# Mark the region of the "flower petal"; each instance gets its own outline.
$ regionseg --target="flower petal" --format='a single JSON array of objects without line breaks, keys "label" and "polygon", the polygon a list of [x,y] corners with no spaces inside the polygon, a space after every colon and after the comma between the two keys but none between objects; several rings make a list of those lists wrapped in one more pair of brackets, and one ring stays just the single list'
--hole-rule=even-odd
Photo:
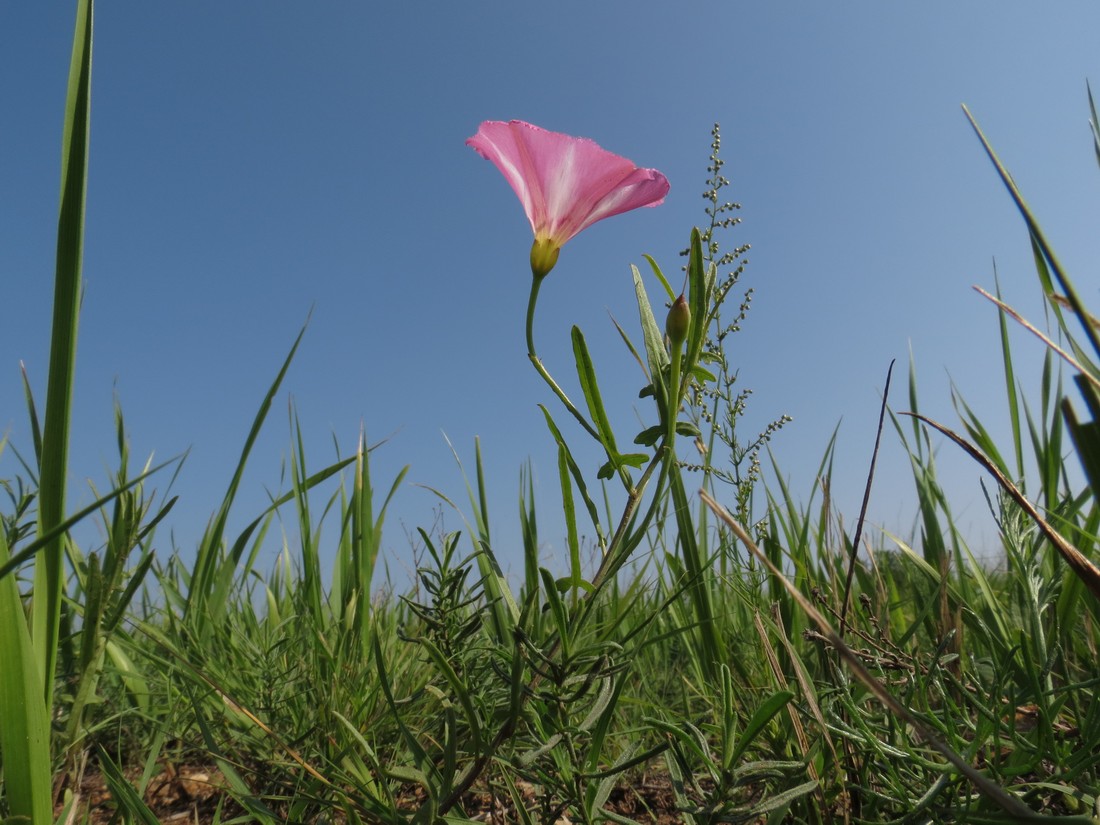
[{"label": "flower petal", "polygon": [[667,179],[657,170],[637,168],[631,161],[603,149],[593,141],[546,130],[521,121],[486,121],[467,143],[496,166],[504,175],[521,201],[536,237],[550,239],[559,246],[596,221],[636,208],[659,205],[670,188]]}]

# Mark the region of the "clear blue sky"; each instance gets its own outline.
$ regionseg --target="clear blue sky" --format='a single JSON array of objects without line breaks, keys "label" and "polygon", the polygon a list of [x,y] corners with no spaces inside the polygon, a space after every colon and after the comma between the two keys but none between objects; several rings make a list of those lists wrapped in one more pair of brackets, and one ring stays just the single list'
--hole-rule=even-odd
[{"label": "clear blue sky", "polygon": [[[256,408],[311,307],[313,319],[247,473],[233,525],[239,528],[263,508],[289,447],[288,398],[297,406],[315,469],[333,459],[333,436],[349,452],[363,421],[371,441],[392,436],[374,455],[375,485],[384,489],[403,464],[412,466],[388,521],[387,550],[398,579],[409,549],[401,527],[431,526],[438,501],[421,483],[466,501],[444,432],[472,468],[474,436],[483,440],[498,554],[518,567],[517,481],[527,458],[535,464],[547,564],[563,562],[554,448],[536,404],[553,400],[527,364],[523,336],[531,230],[500,173],[463,144],[483,119],[519,119],[582,136],[666,174],[673,186],[665,205],[602,221],[569,243],[542,293],[536,334],[546,364],[570,386],[569,327],[578,323],[588,337],[614,418],[633,427],[638,377],[607,316],[636,325],[629,266],[647,253],[675,272],[691,226],[700,221],[711,123],[722,123],[725,170],[745,220],[731,240],[753,245],[744,284],[757,290],[753,311],[733,347],[744,385],[755,389],[745,433],[784,413],[795,417],[773,446],[794,491],[807,493],[827,438],[840,421],[835,503],[855,521],[887,364],[898,358],[893,406],[901,411],[910,348],[918,363],[924,412],[954,424],[948,391],[952,379],[982,415],[1002,421],[995,311],[969,288],[992,285],[994,258],[1007,298],[1041,320],[1028,245],[1019,220],[959,109],[968,103],[1029,198],[1087,299],[1094,300],[1099,186],[1087,120],[1085,79],[1100,85],[1100,6],[1093,2],[844,3],[700,2],[287,3],[195,0],[185,3],[101,3],[97,8],[85,274],[71,464],[74,504],[90,501],[86,478],[102,487],[114,460],[113,395],[124,407],[135,461],[192,450],[174,489],[182,498],[167,524],[188,552],[224,492]],[[44,396],[53,272],[62,113],[74,4],[8,2],[0,7],[0,277],[5,301],[0,333],[0,430],[30,453],[18,364],[25,360],[41,405]],[[874,521],[904,532],[914,499],[905,458],[888,432],[871,507]],[[975,467],[943,447],[940,459],[966,526],[989,531]],[[18,472],[10,450],[0,460],[0,477]],[[1038,345],[1019,335],[1020,352],[1038,353]]]}]

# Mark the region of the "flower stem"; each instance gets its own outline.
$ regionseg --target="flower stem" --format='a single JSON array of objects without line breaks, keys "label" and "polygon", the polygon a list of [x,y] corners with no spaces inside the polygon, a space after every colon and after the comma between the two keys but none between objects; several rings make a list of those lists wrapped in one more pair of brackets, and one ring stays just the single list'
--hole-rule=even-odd
[{"label": "flower stem", "polygon": [[676,432],[676,425],[681,402],[681,388],[682,342],[674,342],[672,346],[669,381],[667,395],[667,424],[665,445],[670,456],[674,456],[673,450]]},{"label": "flower stem", "polygon": [[550,374],[543,364],[537,354],[533,339],[533,324],[538,294],[543,278],[535,277],[532,281],[526,319],[526,337],[529,359],[536,370],[567,409],[589,434],[600,443],[601,440],[599,434],[572,402]]},{"label": "flower stem", "polygon": [[[627,500],[617,526],[591,583],[593,588],[583,596],[580,618],[582,622],[592,608],[604,584],[612,578],[627,560],[647,530],[659,507],[664,487],[676,461],[674,447],[676,421],[682,395],[681,388],[682,342],[673,348],[666,407],[666,432],[658,448],[636,484],[628,487]],[[447,796],[441,800],[436,812],[440,817],[454,807],[517,730],[520,715],[518,711],[503,723],[487,748],[483,749],[458,777]],[[533,320],[542,278],[535,277],[532,283],[526,319],[526,337],[529,357],[534,367],[570,412],[595,439],[602,442],[597,432],[575,407],[541,363],[533,342]],[[657,471],[656,487],[649,506],[634,529],[630,529],[647,487]],[[537,689],[545,677],[537,670],[525,684],[520,704]],[[542,655],[550,659],[560,651],[563,641],[560,636],[551,642]]]}]

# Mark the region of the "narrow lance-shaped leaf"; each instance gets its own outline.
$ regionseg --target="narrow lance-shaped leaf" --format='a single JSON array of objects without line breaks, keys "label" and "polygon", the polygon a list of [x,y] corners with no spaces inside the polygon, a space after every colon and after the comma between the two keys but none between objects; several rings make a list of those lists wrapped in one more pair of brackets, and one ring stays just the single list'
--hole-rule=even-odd
[{"label": "narrow lance-shaped leaf", "polygon": [[564,450],[569,469],[589,513],[591,521],[596,532],[602,550],[604,543],[604,538],[596,506],[589,494],[584,478],[571,453],[560,431],[546,407],[539,405],[547,424],[557,444]]},{"label": "narrow lance-shaped leaf", "polygon": [[559,479],[562,493],[562,502],[567,534],[567,542],[570,556],[571,582],[574,587],[579,587],[582,580],[581,571],[579,540],[576,521],[576,515],[568,464],[568,455],[564,445],[559,445],[558,456]]},{"label": "narrow lance-shaped leaf", "polygon": [[[49,368],[42,445],[39,493],[39,533],[48,533],[64,520],[67,461],[80,299],[89,138],[93,8],[91,0],[79,0],[77,10],[64,119],[60,203],[57,238],[55,282]],[[35,570],[32,635],[46,708],[52,705],[63,583],[62,573],[64,536],[59,534],[46,548]]]},{"label": "narrow lance-shaped leaf", "polygon": [[[591,417],[595,425],[601,443],[607,455],[612,472],[601,471],[600,477],[610,477],[614,470],[620,470],[623,464],[618,453],[613,430],[607,417],[591,357],[582,332],[577,326],[573,326],[571,335],[578,375]],[[623,481],[628,490],[632,485],[629,474],[624,472]]]},{"label": "narrow lance-shaped leaf", "polygon": [[709,297],[708,293],[706,269],[703,261],[701,237],[698,228],[692,228],[688,270],[689,280],[689,298],[691,314],[685,371],[690,372],[698,361],[706,338],[706,331],[710,318],[707,313]]},{"label": "narrow lance-shaped leaf", "polygon": [[664,345],[664,336],[654,316],[639,270],[631,265],[644,341],[650,373],[658,406],[663,413],[668,395],[663,376],[669,363],[669,357]]}]

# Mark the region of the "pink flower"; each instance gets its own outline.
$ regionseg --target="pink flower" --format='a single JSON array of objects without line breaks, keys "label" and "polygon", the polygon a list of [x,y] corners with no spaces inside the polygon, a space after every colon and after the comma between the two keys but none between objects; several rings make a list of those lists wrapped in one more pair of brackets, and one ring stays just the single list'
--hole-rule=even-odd
[{"label": "pink flower", "polygon": [[630,161],[603,149],[593,141],[545,130],[522,121],[486,121],[481,124],[477,134],[465,141],[502,172],[522,202],[536,238],[531,253],[532,270],[536,278],[544,277],[555,264],[561,247],[576,234],[597,221],[632,209],[660,205],[669,190],[669,182],[658,170],[638,168]]}]

